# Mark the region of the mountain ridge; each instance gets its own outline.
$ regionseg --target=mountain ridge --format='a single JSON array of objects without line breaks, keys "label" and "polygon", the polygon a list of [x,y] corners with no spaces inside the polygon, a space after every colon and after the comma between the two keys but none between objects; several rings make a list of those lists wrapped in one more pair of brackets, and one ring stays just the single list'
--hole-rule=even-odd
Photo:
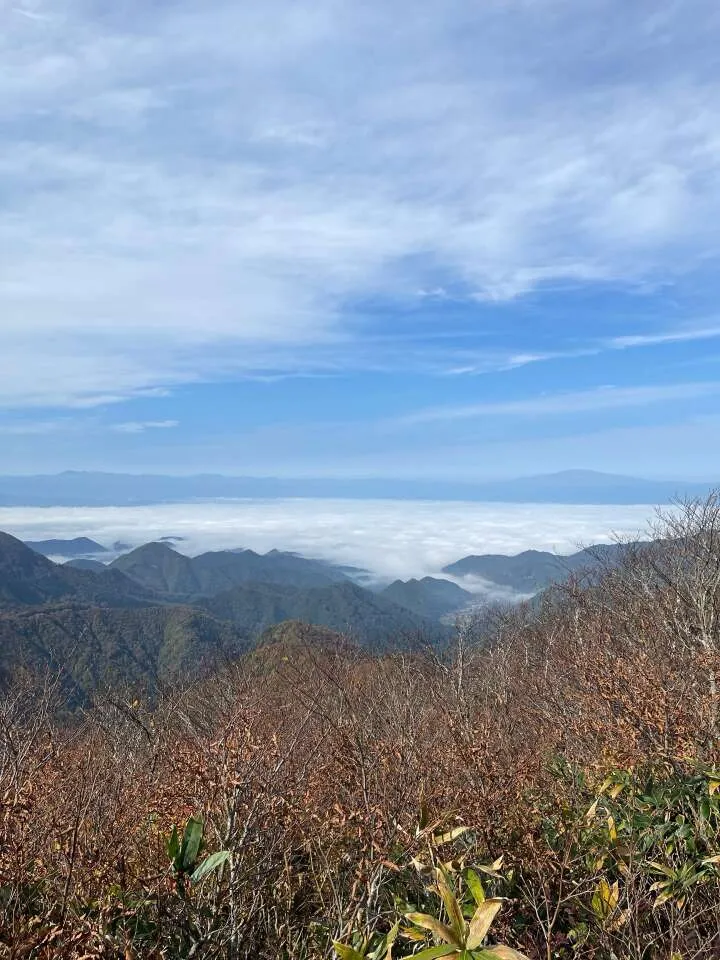
[{"label": "mountain ridge", "polygon": [[274,584],[246,584],[200,601],[198,605],[216,618],[238,624],[250,637],[256,637],[273,624],[289,620],[299,621],[330,629],[355,639],[364,644],[374,646],[400,638],[414,638],[439,639],[446,636],[446,630],[438,623],[418,615],[379,594],[375,594],[349,581],[327,586],[301,589]]},{"label": "mountain ridge", "polygon": [[[144,585],[132,579],[115,566],[105,567],[99,572],[54,563],[8,534],[0,533],[0,682],[8,682],[17,670],[59,672],[69,701],[79,706],[108,685],[127,685],[158,689],[165,683],[194,679],[203,669],[214,667],[223,657],[231,660],[254,644],[267,630],[288,619],[308,624],[309,636],[325,627],[367,646],[383,647],[420,638],[435,640],[445,637],[444,628],[357,585],[322,563],[276,551],[265,557],[250,552],[210,554],[193,559],[178,553],[166,544],[149,544],[131,554],[126,568],[131,572],[139,554],[143,565]],[[281,583],[241,584],[211,597],[180,601],[165,590],[195,590],[204,586],[197,574],[206,570],[210,555],[210,574],[217,574],[217,563],[232,574],[248,575],[248,565],[279,564],[282,577],[298,570],[316,586]]]},{"label": "mountain ridge", "polygon": [[52,539],[37,541],[22,541],[31,549],[47,557],[54,555],[69,558],[82,558],[88,556],[93,556],[110,552],[106,547],[95,541],[86,537],[77,537],[72,539]]},{"label": "mountain ridge", "polygon": [[126,577],[119,571],[108,571],[100,573],[56,564],[11,535],[0,532],[0,607],[36,605],[66,599],[121,605],[141,605],[151,600],[151,595],[143,588]]},{"label": "mountain ridge", "polygon": [[182,476],[155,474],[126,474],[73,471],[52,475],[0,476],[0,506],[112,506],[180,502],[199,499],[228,498],[287,498],[414,499],[508,502],[640,504],[668,503],[678,496],[704,496],[713,486],[713,481],[661,480],[630,477],[589,470],[568,470],[553,473],[503,479],[468,481],[430,480],[426,481],[385,478],[295,478],[226,476],[213,474]]},{"label": "mountain ridge", "polygon": [[568,555],[555,554],[548,551],[528,550],[513,555],[493,554],[469,555],[442,568],[443,573],[459,578],[478,578],[490,584],[511,589],[520,594],[534,594],[554,583],[565,581],[574,574],[599,567],[604,563],[614,564],[620,562],[629,545],[624,543],[595,544]]},{"label": "mountain ridge", "polygon": [[156,542],[141,546],[119,557],[109,565],[109,569],[118,570],[142,586],[171,598],[193,598],[213,595],[245,583],[256,582],[309,588],[347,581],[348,577],[339,569],[328,563],[273,549],[264,555],[251,550],[210,551],[190,558],[165,542]]},{"label": "mountain ridge", "polygon": [[421,579],[397,580],[390,584],[381,591],[381,595],[421,616],[438,621],[451,614],[459,612],[473,602],[477,600],[477,596],[452,581],[427,576]]}]

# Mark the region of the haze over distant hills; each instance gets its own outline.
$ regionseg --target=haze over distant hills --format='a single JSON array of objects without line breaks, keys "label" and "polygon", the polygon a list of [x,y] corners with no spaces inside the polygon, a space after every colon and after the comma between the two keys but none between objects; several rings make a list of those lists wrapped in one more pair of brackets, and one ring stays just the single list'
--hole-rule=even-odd
[{"label": "haze over distant hills", "polygon": [[45,556],[60,556],[68,558],[81,558],[110,552],[107,548],[93,540],[86,537],[78,537],[70,539],[51,539],[39,541],[25,541],[26,546]]},{"label": "haze over distant hills", "polygon": [[563,582],[573,575],[608,563],[613,564],[620,562],[627,548],[626,543],[612,544],[597,544],[570,555],[562,556],[546,551],[530,550],[514,555],[471,555],[444,567],[442,572],[451,576],[471,581],[475,578],[510,590],[522,595],[532,595],[554,583]]},{"label": "haze over distant hills", "polygon": [[581,504],[663,504],[677,497],[704,495],[713,484],[675,480],[651,480],[580,470],[550,474],[510,479],[472,482],[466,481],[376,479],[293,479],[238,477],[213,475],[175,476],[114,474],[70,471],[56,475],[0,477],[0,506],[106,506],[180,502],[198,499],[249,498],[323,498],[460,500],[517,503],[527,502]]}]

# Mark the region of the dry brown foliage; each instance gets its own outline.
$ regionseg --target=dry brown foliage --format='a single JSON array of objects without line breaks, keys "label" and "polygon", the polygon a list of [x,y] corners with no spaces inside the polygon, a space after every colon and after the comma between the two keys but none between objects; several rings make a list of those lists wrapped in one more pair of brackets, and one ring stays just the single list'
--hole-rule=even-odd
[{"label": "dry brown foliage", "polygon": [[[436,818],[470,826],[460,853],[484,863],[504,853],[512,901],[501,936],[534,957],[707,958],[720,955],[718,889],[661,916],[638,894],[622,924],[572,944],[568,928],[587,912],[598,874],[580,862],[577,845],[586,799],[612,769],[651,765],[675,771],[717,764],[718,672],[720,668],[720,502],[713,498],[665,518],[660,546],[629,551],[623,565],[549,595],[541,605],[498,614],[480,643],[470,643],[463,629],[454,650],[371,657],[347,647],[277,645],[206,682],[168,697],[154,707],[109,695],[83,714],[58,722],[53,684],[20,684],[3,698],[0,713],[0,958],[248,957],[297,960],[331,955],[331,943],[357,930],[385,929],[405,865],[417,850],[416,827],[421,797]],[[198,812],[205,818],[207,850],[230,849],[233,865],[181,897],[169,872],[166,843],[170,829]],[[563,822],[562,842],[549,843],[543,825],[550,817]]]}]

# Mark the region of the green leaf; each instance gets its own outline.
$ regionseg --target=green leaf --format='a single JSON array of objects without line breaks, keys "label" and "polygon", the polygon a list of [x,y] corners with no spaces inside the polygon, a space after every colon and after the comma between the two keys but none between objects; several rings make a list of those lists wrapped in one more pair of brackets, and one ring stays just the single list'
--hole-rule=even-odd
[{"label": "green leaf", "polygon": [[429,822],[429,813],[427,805],[423,797],[420,802],[419,825],[419,831],[423,831],[427,826]]},{"label": "green leaf", "polygon": [[432,836],[432,840],[435,845],[442,845],[451,842],[461,836],[468,831],[468,826],[460,826],[440,834],[435,834]]},{"label": "green leaf", "polygon": [[423,950],[416,954],[412,954],[412,960],[435,960],[438,958],[448,957],[452,954],[457,956],[457,949],[454,945],[442,944],[441,945],[430,947]]},{"label": "green leaf", "polygon": [[333,947],[340,960],[365,960],[362,954],[347,945],[338,942],[334,942]]},{"label": "green leaf", "polygon": [[617,880],[611,885],[605,878],[601,878],[592,896],[591,907],[596,917],[605,923],[617,908],[619,900],[619,885]]},{"label": "green leaf", "polygon": [[192,875],[191,879],[193,883],[197,883],[210,873],[223,865],[231,859],[231,855],[229,851],[219,851],[207,857],[196,869]]},{"label": "green leaf", "polygon": [[385,960],[392,960],[392,956],[393,946],[397,938],[400,931],[400,921],[397,921],[387,935],[384,942],[385,956]]},{"label": "green leaf", "polygon": [[437,885],[438,891],[442,899],[449,918],[456,935],[456,940],[459,945],[464,941],[466,930],[465,922],[460,905],[450,886],[446,872],[441,868],[438,874],[437,881]]},{"label": "green leaf", "polygon": [[485,901],[485,893],[483,884],[478,874],[474,870],[469,869],[466,874],[466,882],[476,904],[478,906]]},{"label": "green leaf", "polygon": [[173,826],[170,836],[167,842],[167,855],[173,866],[177,866],[178,857],[180,850],[180,842],[178,832],[176,826]]},{"label": "green leaf", "polygon": [[200,849],[202,841],[204,829],[204,824],[202,818],[198,816],[193,816],[188,821],[184,833],[179,856],[179,865],[181,870],[186,873],[190,873],[194,868]]}]

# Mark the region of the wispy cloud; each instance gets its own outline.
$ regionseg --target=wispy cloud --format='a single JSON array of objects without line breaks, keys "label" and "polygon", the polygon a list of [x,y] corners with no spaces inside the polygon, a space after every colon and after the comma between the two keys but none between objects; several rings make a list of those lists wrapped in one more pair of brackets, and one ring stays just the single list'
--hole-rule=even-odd
[{"label": "wispy cloud", "polygon": [[720,338],[720,326],[710,326],[712,327],[684,328],[649,334],[626,335],[613,338],[606,343],[611,349],[621,349],[707,340]]},{"label": "wispy cloud", "polygon": [[46,22],[51,18],[47,16],[22,6],[12,6],[10,9],[13,14],[16,14],[37,22]]},{"label": "wispy cloud", "polygon": [[720,75],[713,69],[719,11],[710,0],[673,4],[640,0],[630,8],[616,0],[467,3],[460,0],[428,0],[421,17],[409,1],[322,0],[314,4],[269,0],[261,6],[220,0],[153,5],[134,0],[100,13],[81,0],[35,0],[12,7],[0,34],[0,173],[4,186],[0,227],[0,405],[93,405],[158,387],[239,374],[272,374],[384,360],[355,349],[365,330],[356,304],[379,297],[408,303],[424,289],[485,304],[510,300],[536,288],[606,282],[636,286],[683,276],[700,261],[714,264],[720,247]]},{"label": "wispy cloud", "polygon": [[114,432],[129,434],[138,434],[143,433],[149,430],[164,430],[177,428],[180,422],[176,420],[163,420],[161,421],[132,421],[116,424],[111,427]]},{"label": "wispy cloud", "polygon": [[647,348],[684,343],[691,343],[720,338],[720,326],[684,327],[650,333],[627,334],[593,341],[589,340],[585,347],[538,352],[495,354],[489,353],[481,357],[475,362],[457,366],[450,366],[442,371],[445,375],[465,375],[507,371],[534,364],[539,364],[560,360],[573,360],[586,357],[596,357],[602,354],[615,351]]},{"label": "wispy cloud", "polygon": [[64,428],[67,422],[63,421],[49,420],[51,421],[32,421],[0,422],[0,435],[9,437],[36,436],[40,436],[54,433]]},{"label": "wispy cloud", "polygon": [[467,405],[429,408],[394,419],[391,423],[397,426],[490,417],[520,417],[526,419],[651,405],[720,396],[720,382],[691,382],[685,383],[650,386],[617,387],[611,386],[585,391],[540,395],[519,400],[480,403]]}]

